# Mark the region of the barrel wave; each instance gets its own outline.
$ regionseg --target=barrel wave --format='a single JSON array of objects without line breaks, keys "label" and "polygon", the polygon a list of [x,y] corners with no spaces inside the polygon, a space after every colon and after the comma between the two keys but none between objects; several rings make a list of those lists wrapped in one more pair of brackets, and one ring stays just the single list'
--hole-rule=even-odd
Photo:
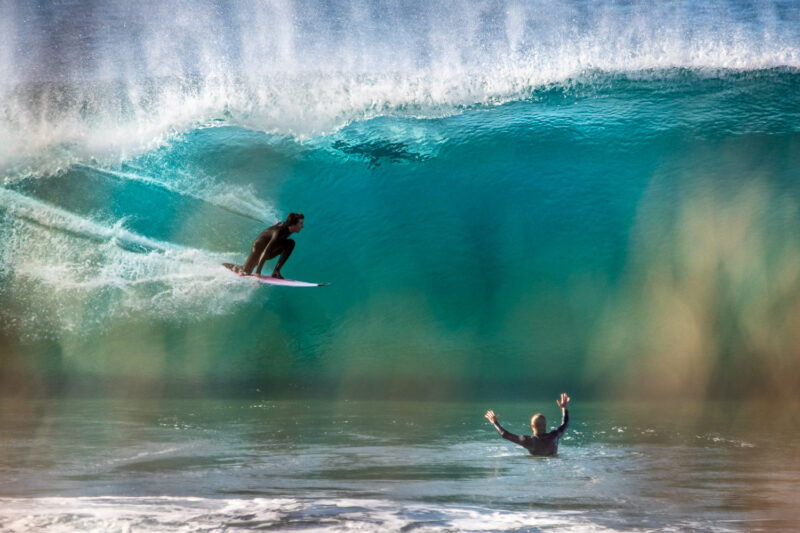
[{"label": "barrel wave", "polygon": [[[0,377],[4,389],[22,392],[320,394],[340,397],[469,398],[490,395],[548,396],[566,387],[590,395],[797,395],[800,305],[800,6],[792,2],[730,2],[699,6],[683,1],[655,8],[646,2],[445,3],[247,2],[61,4],[11,2],[0,5]],[[232,276],[220,263],[242,263],[256,234],[293,210],[306,214],[305,227],[283,275],[332,285],[314,290],[273,289]]]}]

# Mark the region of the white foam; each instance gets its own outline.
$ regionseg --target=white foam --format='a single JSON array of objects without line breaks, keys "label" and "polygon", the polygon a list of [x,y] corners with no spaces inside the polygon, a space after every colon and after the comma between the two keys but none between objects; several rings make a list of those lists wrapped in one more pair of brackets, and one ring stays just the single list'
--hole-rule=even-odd
[{"label": "white foam", "polygon": [[25,219],[50,228],[66,231],[88,237],[105,241],[115,240],[138,245],[148,248],[164,251],[168,249],[178,250],[182,247],[158,241],[137,235],[125,229],[123,219],[111,226],[104,225],[87,218],[81,217],[62,209],[5,188],[0,188],[0,204],[6,212],[16,217]]},{"label": "white foam", "polygon": [[221,499],[163,496],[159,497],[101,497],[0,499],[0,518],[6,530],[14,532],[40,531],[47,532],[74,531],[127,531],[144,530],[156,532],[221,531],[300,528],[304,531],[345,532],[350,531],[404,531],[415,527],[430,532],[460,531],[467,532],[503,531],[528,528],[553,531],[609,531],[609,529],[594,523],[577,512],[509,511],[475,506],[443,505],[364,499],[322,499],[316,500],[284,498]]},{"label": "white foam", "polygon": [[20,325],[29,331],[85,331],[104,326],[115,319],[142,312],[151,317],[163,317],[175,320],[195,320],[209,315],[229,312],[252,295],[259,284],[249,283],[231,275],[220,263],[234,259],[230,256],[181,246],[144,237],[125,228],[123,220],[108,224],[84,217],[0,187],[0,206],[6,213],[2,229],[4,241],[0,258],[0,270],[10,274],[12,279],[2,290],[13,293],[17,301],[32,312],[17,317]]}]

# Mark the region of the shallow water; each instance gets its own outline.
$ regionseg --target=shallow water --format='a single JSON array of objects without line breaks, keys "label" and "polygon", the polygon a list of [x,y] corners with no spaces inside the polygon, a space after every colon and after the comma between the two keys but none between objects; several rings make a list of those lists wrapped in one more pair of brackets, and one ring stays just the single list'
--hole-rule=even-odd
[{"label": "shallow water", "polygon": [[537,458],[499,437],[481,415],[491,406],[509,430],[521,433],[534,410],[557,416],[555,405],[532,403],[504,404],[402,402],[195,400],[153,401],[71,399],[3,402],[0,524],[4,530],[157,530],[172,531],[253,529],[434,531],[641,530],[755,531],[788,528],[800,524],[796,510],[800,491],[800,464],[789,418],[763,408],[729,404],[665,405],[573,402],[571,422],[556,458]]}]

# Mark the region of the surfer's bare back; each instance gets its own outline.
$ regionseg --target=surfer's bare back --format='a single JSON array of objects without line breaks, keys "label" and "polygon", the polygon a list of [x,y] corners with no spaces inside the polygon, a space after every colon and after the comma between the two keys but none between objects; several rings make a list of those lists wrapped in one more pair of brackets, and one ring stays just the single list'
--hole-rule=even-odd
[{"label": "surfer's bare back", "polygon": [[546,418],[541,414],[535,414],[530,421],[533,432],[533,436],[513,434],[507,431],[498,423],[496,414],[491,410],[486,411],[485,416],[494,426],[503,438],[526,448],[532,455],[543,456],[553,456],[557,454],[559,440],[567,427],[568,419],[568,405],[570,398],[566,393],[562,393],[556,402],[562,411],[562,424],[556,429],[546,434]]},{"label": "surfer's bare back", "polygon": [[272,273],[272,278],[284,279],[281,273],[281,269],[291,254],[295,245],[295,241],[289,238],[289,234],[301,232],[304,222],[304,215],[300,213],[290,213],[284,222],[279,222],[261,232],[253,243],[250,254],[243,266],[234,266],[232,270],[243,275],[250,275],[255,268],[256,274],[260,275],[265,261],[280,256]]}]

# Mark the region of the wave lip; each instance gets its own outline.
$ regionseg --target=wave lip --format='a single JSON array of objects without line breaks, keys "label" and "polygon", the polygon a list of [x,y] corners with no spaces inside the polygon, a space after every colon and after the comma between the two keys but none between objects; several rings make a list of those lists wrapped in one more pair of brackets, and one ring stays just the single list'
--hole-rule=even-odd
[{"label": "wave lip", "polygon": [[[592,68],[585,68],[582,61],[558,62],[548,66],[524,65],[498,66],[488,71],[475,72],[398,74],[349,76],[342,74],[260,78],[234,81],[207,78],[192,90],[183,89],[181,83],[166,83],[146,102],[132,97],[141,90],[135,83],[119,85],[118,90],[129,94],[119,98],[104,99],[95,94],[95,86],[70,87],[76,94],[70,103],[50,113],[54,100],[61,100],[60,89],[53,88],[43,101],[27,102],[24,88],[2,102],[0,117],[0,176],[6,182],[37,175],[53,175],[75,164],[91,162],[109,166],[118,165],[148,151],[165,144],[194,129],[229,124],[302,141],[331,134],[352,123],[387,116],[429,119],[451,116],[478,106],[493,106],[530,98],[539,91],[557,87],[606,87],[616,79],[625,78],[638,81],[675,79],[687,71],[700,78],[737,78],[746,73],[765,76],[800,72],[800,60],[794,66],[772,67],[760,62],[738,66],[721,66],[715,61],[700,61],[689,67],[678,62],[640,58],[635,68],[610,61],[605,64],[588,61]],[[88,100],[96,104],[90,112],[85,108]]]},{"label": "wave lip", "polygon": [[301,139],[330,133],[352,122],[384,115],[435,117],[457,113],[466,106],[499,104],[528,96],[536,88],[578,80],[604,79],[595,73],[654,73],[684,68],[709,73],[800,68],[800,5],[777,0],[751,4],[729,0],[706,6],[686,1],[652,5],[647,2],[548,2],[532,5],[504,2],[395,4],[381,1],[355,7],[343,1],[331,1],[325,16],[312,1],[285,5],[242,2],[221,8],[216,2],[179,3],[169,8],[110,1],[89,17],[80,6],[66,12],[53,5],[0,5],[3,34],[1,50],[20,50],[18,54],[0,54],[0,134],[0,173],[51,172],[93,157],[104,163],[115,163],[164,143],[180,132],[219,121]]}]

